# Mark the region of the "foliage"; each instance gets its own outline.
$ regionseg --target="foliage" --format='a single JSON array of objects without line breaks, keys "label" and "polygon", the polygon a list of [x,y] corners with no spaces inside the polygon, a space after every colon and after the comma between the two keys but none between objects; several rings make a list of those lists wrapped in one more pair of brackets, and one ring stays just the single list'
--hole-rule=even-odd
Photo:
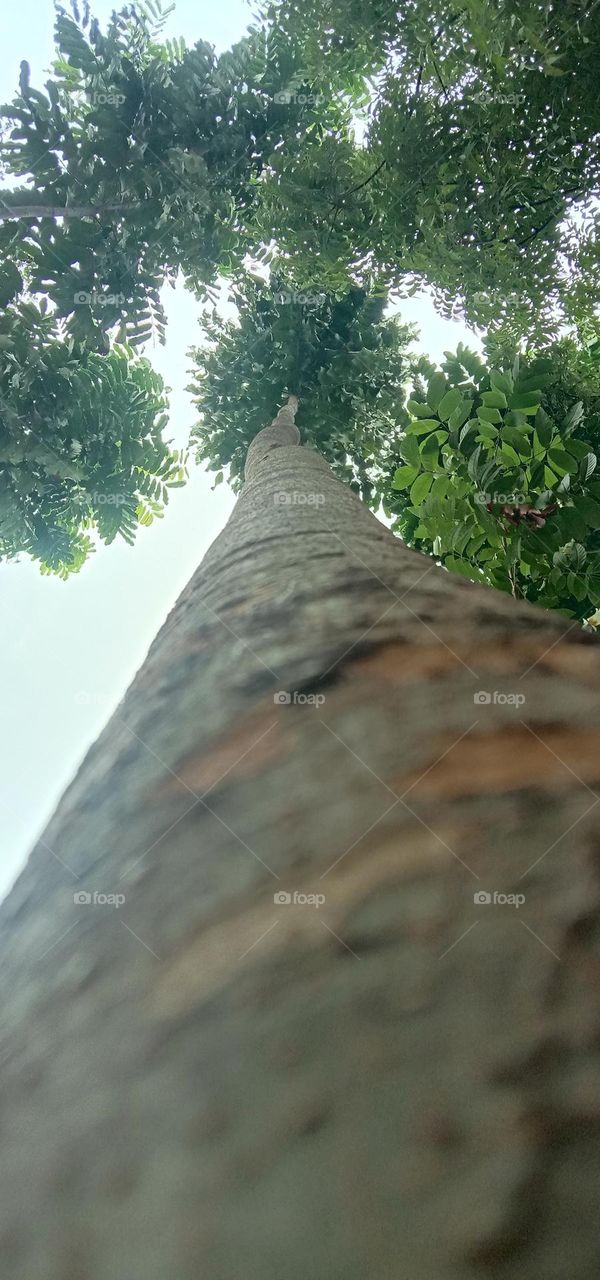
[{"label": "foliage", "polygon": [[44,304],[24,303],[8,308],[0,319],[0,557],[13,557],[22,551],[41,562],[42,568],[64,577],[80,568],[93,547],[92,536],[94,529],[105,543],[119,535],[132,544],[137,524],[146,525],[161,514],[170,488],[185,482],[184,456],[169,449],[162,439],[167,403],[162,382],[146,360],[135,356],[131,349],[114,347],[108,356],[92,352],[60,337],[55,318]]},{"label": "foliage", "polygon": [[[162,383],[131,349],[165,332],[160,288],[181,274],[198,297],[214,301],[217,276],[230,278],[238,322],[208,318],[205,347],[195,350],[194,394],[201,416],[193,435],[199,458],[239,486],[246,446],[292,391],[302,399],[298,419],[303,434],[376,511],[384,500],[408,538],[459,571],[583,618],[596,601],[595,455],[600,449],[600,383],[594,310],[600,281],[597,247],[600,114],[600,6],[589,0],[471,0],[461,8],[449,0],[415,0],[401,6],[375,0],[270,0],[265,21],[219,58],[208,43],[164,39],[160,0],[139,0],[114,13],[105,29],[73,0],[70,13],[57,5],[57,60],[43,92],[32,87],[27,63],[22,63],[18,95],[0,111],[0,163],[19,186],[0,195],[0,395],[0,557],[25,550],[61,574],[81,566],[94,529],[107,541],[158,515],[169,484],[183,482],[182,460],[161,439],[166,420]],[[410,330],[384,314],[386,292],[412,293],[425,281],[446,315],[459,311],[488,331],[489,368],[465,350],[445,361],[443,389],[428,419],[410,418],[404,403]],[[429,394],[423,382],[441,377],[424,358],[417,365],[416,404]],[[524,496],[517,504],[476,501],[492,485]],[[249,267],[274,261],[269,284],[250,274]],[[578,340],[557,338],[566,317]],[[460,425],[458,395],[472,404]],[[452,424],[438,415],[454,399]],[[523,392],[531,398],[523,407],[508,402]],[[357,113],[362,113],[366,136],[357,138]],[[580,399],[585,417],[569,416]]]},{"label": "foliage", "polygon": [[459,344],[456,354],[447,352],[441,372],[422,357],[408,408],[412,417],[398,451],[398,465],[391,479],[385,504],[386,514],[396,516],[393,528],[411,545],[439,559],[450,570],[579,619],[588,619],[600,605],[600,481],[596,478],[598,433],[598,391],[586,401],[567,402],[569,359],[573,368],[573,349],[563,348],[528,360],[515,357],[510,368],[505,357],[501,368],[488,368],[480,358]]},{"label": "foliage", "polygon": [[246,451],[253,436],[270,422],[291,393],[301,398],[297,421],[305,443],[321,450],[340,479],[349,482],[367,502],[373,500],[373,464],[378,473],[393,454],[401,423],[406,422],[402,385],[408,366],[405,350],[413,332],[393,318],[384,318],[385,297],[354,288],[341,298],[323,294],[300,294],[291,289],[281,274],[273,273],[268,283],[249,275],[232,291],[239,312],[237,322],[225,321],[216,314],[205,326],[210,339],[209,349],[194,349],[196,369],[192,388],[201,419],[192,436],[198,443],[198,458],[218,470],[228,465],[230,478],[237,489],[242,476]]},{"label": "foliage", "polygon": [[418,0],[397,7],[381,0],[348,5],[348,0],[275,0],[267,12],[293,34],[304,51],[305,63],[316,77],[327,60],[334,83],[359,107],[367,90],[371,97],[364,145],[332,145],[329,138],[308,137],[288,167],[278,163],[263,206],[280,242],[295,259],[299,286],[314,285],[320,279],[332,286],[343,263],[355,282],[375,266],[390,285],[408,291],[425,281],[435,289],[438,302],[447,315],[463,308],[470,321],[484,328],[507,329],[518,342],[525,334],[538,342],[556,336],[561,318],[583,327],[594,314],[600,281],[597,246],[600,115],[600,5],[562,0],[472,0],[462,7],[451,0]]},{"label": "foliage", "polygon": [[28,64],[22,63],[19,95],[0,112],[6,123],[0,153],[7,173],[30,184],[2,194],[0,297],[7,303],[22,291],[48,295],[74,338],[102,349],[106,334],[120,324],[120,339],[138,344],[153,334],[164,336],[164,316],[159,297],[160,285],[182,271],[189,286],[205,297],[218,272],[238,270],[245,251],[249,211],[257,198],[258,180],[272,150],[298,145],[298,129],[313,127],[317,112],[311,95],[279,93],[299,76],[294,47],[277,32],[251,31],[248,37],[218,59],[210,45],[200,40],[189,50],[182,41],[159,41],[163,21],[157,0],[115,11],[104,34],[85,6],[82,16],[73,2],[73,16],[57,7],[55,72],[42,93],[31,86]]},{"label": "foliage", "polygon": [[258,197],[260,176],[273,149],[295,149],[303,129],[327,128],[349,109],[339,104],[324,113],[305,83],[294,46],[281,31],[250,30],[247,38],[219,58],[205,41],[188,50],[182,40],[161,40],[165,17],[158,0],[146,0],[113,13],[104,33],[84,2],[82,12],[73,0],[70,13],[57,5],[56,61],[43,93],[31,85],[28,63],[22,62],[18,95],[0,111],[0,157],[5,173],[21,184],[0,196],[0,303],[6,310],[0,333],[0,558],[25,551],[62,575],[80,567],[91,548],[90,530],[109,542],[117,533],[131,540],[135,527],[159,515],[169,484],[183,482],[182,460],[163,443],[161,432],[167,422],[162,384],[145,361],[134,360],[131,349],[154,337],[164,340],[164,316],[159,289],[183,271],[188,287],[210,298],[217,272],[238,274],[249,240],[249,215]]}]

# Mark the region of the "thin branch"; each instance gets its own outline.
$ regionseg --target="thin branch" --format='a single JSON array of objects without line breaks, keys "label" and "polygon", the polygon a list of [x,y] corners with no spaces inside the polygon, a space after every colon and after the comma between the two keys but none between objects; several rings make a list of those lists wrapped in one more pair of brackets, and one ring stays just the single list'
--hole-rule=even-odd
[{"label": "thin branch", "polygon": [[[387,164],[387,158],[384,158],[371,174],[368,177],[345,192],[335,201],[333,217],[329,229],[325,245],[325,249],[329,243],[341,205],[347,196],[351,195],[367,186]],[[415,91],[406,116],[406,124],[411,118],[416,106],[421,88],[424,65],[422,61],[419,66],[416,84]]]},{"label": "thin branch", "polygon": [[523,240],[516,241],[517,247],[522,247],[534,240],[549,224],[557,218],[558,214],[554,211],[540,226],[536,228],[527,236]]},{"label": "thin branch", "polygon": [[363,188],[370,183],[387,163],[387,159],[385,157],[372,173],[365,179],[347,191],[340,197],[340,202],[348,196]]}]

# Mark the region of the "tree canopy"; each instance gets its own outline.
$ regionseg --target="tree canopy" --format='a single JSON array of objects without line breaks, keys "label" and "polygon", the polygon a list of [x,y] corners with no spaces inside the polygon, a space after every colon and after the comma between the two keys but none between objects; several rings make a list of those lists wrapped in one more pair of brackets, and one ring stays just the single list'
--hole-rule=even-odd
[{"label": "tree canopy", "polygon": [[291,227],[289,241],[301,249],[298,269],[310,277],[327,269],[335,280],[342,261],[359,280],[365,265],[376,263],[390,285],[410,289],[415,281],[430,283],[448,314],[459,307],[471,321],[492,329],[511,327],[513,336],[548,339],[563,319],[584,328],[594,319],[599,283],[597,250],[600,114],[597,86],[600,75],[600,10],[597,5],[561,0],[501,0],[493,5],[477,0],[461,6],[450,0],[419,0],[399,6],[376,0],[351,6],[342,0],[276,0],[266,12],[294,35],[315,80],[323,73],[359,107],[370,98],[363,144],[331,145],[331,139],[312,135],[297,153],[293,166],[279,162],[270,194],[269,217]]},{"label": "tree canopy", "polygon": [[[94,538],[127,537],[159,513],[171,487],[185,479],[185,458],[166,442],[167,408],[163,383],[136,350],[166,334],[160,289],[180,277],[206,306],[203,341],[193,347],[193,394],[200,414],[191,439],[198,459],[238,486],[246,446],[290,392],[300,396],[298,423],[306,440],[410,541],[454,569],[582,618],[596,609],[594,460],[598,449],[598,98],[600,6],[580,0],[473,0],[467,5],[419,0],[399,7],[384,0],[270,0],[242,40],[220,56],[202,38],[192,47],[165,36],[160,0],[125,4],[102,29],[86,4],[56,7],[56,59],[46,85],[37,89],[23,60],[17,94],[0,111],[0,161],[12,183],[0,196],[0,556],[26,552],[63,576],[82,565]],[[487,333],[488,364],[462,349],[437,370],[414,349],[415,335],[385,307],[426,284],[443,315],[461,315]],[[228,279],[238,318],[226,322],[211,308],[221,279]],[[493,491],[521,495],[517,516],[479,498]],[[452,404],[454,419],[439,417],[439,406]],[[429,419],[410,408],[427,405]]]},{"label": "tree canopy", "polygon": [[167,400],[162,381],[146,359],[134,356],[133,350],[115,345],[108,354],[100,354],[59,335],[54,317],[43,301],[38,306],[26,301],[9,307],[0,318],[0,556],[11,558],[21,551],[40,561],[43,568],[65,576],[80,567],[93,547],[92,532],[108,543],[119,534],[131,543],[137,523],[146,525],[162,513],[170,487],[184,483],[185,461],[182,453],[172,450],[162,437],[168,420]]},{"label": "tree canopy", "polygon": [[279,407],[291,393],[300,398],[296,421],[305,443],[321,450],[337,474],[369,501],[373,495],[374,466],[379,474],[386,458],[393,460],[401,428],[408,420],[404,405],[403,381],[408,375],[407,344],[414,335],[411,328],[384,314],[387,299],[356,288],[340,298],[327,294],[301,294],[274,271],[268,283],[248,275],[232,291],[238,310],[237,321],[225,321],[216,313],[205,326],[210,339],[210,348],[195,348],[195,374],[192,387],[201,418],[191,437],[198,445],[198,459],[219,470],[225,466],[235,487],[242,478],[246,451],[253,436],[272,420]]}]

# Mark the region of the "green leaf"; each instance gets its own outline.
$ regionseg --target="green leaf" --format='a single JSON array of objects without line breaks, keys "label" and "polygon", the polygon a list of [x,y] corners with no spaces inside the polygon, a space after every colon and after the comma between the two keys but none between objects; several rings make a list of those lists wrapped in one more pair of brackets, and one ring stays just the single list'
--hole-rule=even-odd
[{"label": "green leaf", "polygon": [[399,451],[400,455],[405,462],[420,469],[420,455],[418,442],[414,435],[408,435],[402,439],[399,445]]},{"label": "green leaf", "polygon": [[562,427],[563,433],[568,435],[578,426],[583,417],[583,404],[580,400],[570,409],[563,422]]},{"label": "green leaf", "polygon": [[596,530],[600,529],[600,504],[592,498],[586,495],[582,495],[575,498],[575,505],[576,509],[584,518],[587,526],[592,529]]},{"label": "green leaf", "polygon": [[410,398],[407,403],[407,409],[415,418],[430,418],[434,410],[435,406],[418,402]]},{"label": "green leaf", "polygon": [[595,454],[589,451],[580,462],[579,471],[580,477],[582,481],[586,482],[596,469],[597,463],[597,458]]},{"label": "green leaf", "polygon": [[554,424],[543,408],[540,409],[536,417],[535,430],[541,445],[546,448],[550,445],[554,432]]},{"label": "green leaf", "polygon": [[438,462],[440,443],[438,437],[438,433],[432,433],[424,442],[420,448],[420,454],[423,466],[430,470],[434,470]]},{"label": "green leaf", "polygon": [[502,416],[497,408],[482,406],[477,407],[477,416],[484,422],[491,424],[497,424],[502,422]]},{"label": "green leaf", "polygon": [[453,430],[460,429],[469,417],[472,409],[473,402],[472,398],[461,402],[452,413],[448,421],[448,426]]},{"label": "green leaf", "polygon": [[482,399],[484,406],[497,409],[503,409],[507,408],[507,399],[505,393],[497,389],[496,389],[482,393]]},{"label": "green leaf", "polygon": [[403,490],[409,487],[418,475],[418,468],[414,466],[404,466],[395,471],[392,482],[392,488],[396,490]]},{"label": "green leaf", "polygon": [[463,396],[462,391],[458,388],[452,388],[444,394],[437,407],[437,414],[441,421],[448,422],[451,417],[456,410],[463,402]]},{"label": "green leaf", "polygon": [[576,474],[578,470],[577,462],[566,451],[556,448],[551,448],[548,453],[549,460],[554,468],[562,474],[568,473],[571,474]]},{"label": "green leaf", "polygon": [[406,434],[416,435],[420,435],[428,433],[437,429],[440,425],[438,419],[421,419],[423,420],[411,422],[406,429]]},{"label": "green leaf", "polygon": [[529,416],[533,416],[537,413],[541,400],[542,394],[541,390],[533,390],[514,394],[510,398],[510,407],[512,410],[519,411]]},{"label": "green leaf", "polygon": [[531,456],[532,451],[530,442],[526,434],[513,428],[505,427],[502,432],[502,441],[513,447],[520,456],[527,457]]},{"label": "green leaf", "polygon": [[438,408],[446,391],[446,379],[444,373],[435,373],[429,381],[427,392],[427,402],[435,412]]},{"label": "green leaf", "polygon": [[482,572],[467,561],[456,556],[450,555],[445,557],[444,562],[444,566],[450,571],[465,577],[476,582],[481,582],[483,578]]},{"label": "green leaf", "polygon": [[416,507],[422,502],[429,492],[433,482],[433,478],[431,472],[425,472],[418,476],[412,485],[410,493],[411,504]]},{"label": "green leaf", "polygon": [[490,372],[490,382],[492,387],[506,396],[510,396],[513,392],[514,382],[511,373],[492,369]]},{"label": "green leaf", "polygon": [[452,480],[446,475],[440,475],[434,479],[430,492],[432,498],[444,499],[452,489]]}]

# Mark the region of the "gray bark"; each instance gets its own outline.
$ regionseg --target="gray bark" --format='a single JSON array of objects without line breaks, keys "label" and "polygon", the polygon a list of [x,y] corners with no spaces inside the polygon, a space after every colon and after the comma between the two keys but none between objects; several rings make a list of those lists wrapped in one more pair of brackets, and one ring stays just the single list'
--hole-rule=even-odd
[{"label": "gray bark", "polygon": [[[566,621],[451,576],[401,545],[331,474],[321,456],[293,445],[295,427],[284,422],[258,437],[249,455],[247,482],[231,519],[178,601],[123,702],[91,751],[0,913],[2,973],[0,1222],[5,1274],[13,1280],[361,1280],[586,1279],[597,1273],[598,1236],[592,1199],[599,1168],[598,782],[597,649]],[[526,895],[522,905],[473,902],[481,891]],[[77,892],[125,895],[121,906],[73,901]],[[273,900],[281,892],[325,896],[320,906]]]}]

